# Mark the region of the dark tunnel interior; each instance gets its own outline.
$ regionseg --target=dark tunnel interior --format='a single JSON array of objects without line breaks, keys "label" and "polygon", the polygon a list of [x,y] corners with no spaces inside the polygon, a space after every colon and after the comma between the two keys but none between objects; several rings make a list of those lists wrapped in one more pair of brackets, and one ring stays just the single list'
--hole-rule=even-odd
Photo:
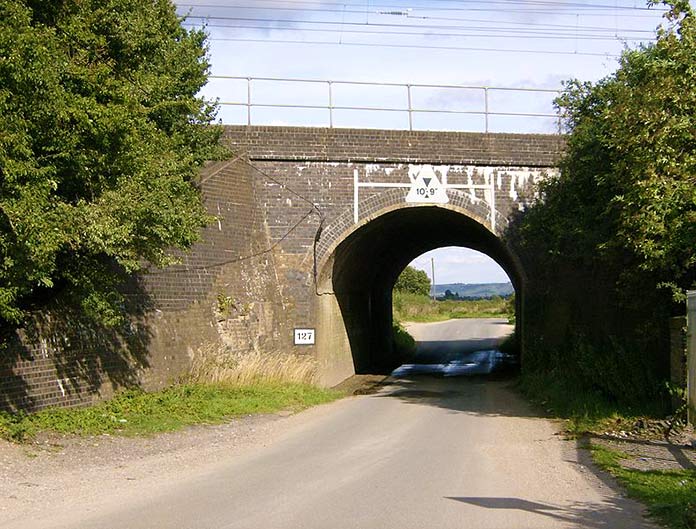
[{"label": "dark tunnel interior", "polygon": [[478,222],[465,214],[438,206],[419,206],[399,209],[382,215],[356,230],[337,247],[334,255],[332,275],[333,287],[347,331],[356,373],[384,372],[393,368],[399,363],[393,352],[392,333],[392,288],[401,271],[416,257],[432,249],[448,246],[463,246],[485,253],[497,262],[510,277],[516,292],[521,293],[523,275],[513,256],[500,239]]}]

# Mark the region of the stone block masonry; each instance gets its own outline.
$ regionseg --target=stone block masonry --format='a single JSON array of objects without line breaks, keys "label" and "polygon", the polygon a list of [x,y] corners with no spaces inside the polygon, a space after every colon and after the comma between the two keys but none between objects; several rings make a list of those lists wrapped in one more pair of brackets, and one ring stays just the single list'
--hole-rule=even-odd
[{"label": "stone block masonry", "polygon": [[[5,341],[5,351],[0,361],[0,410],[35,410],[54,405],[73,406],[104,398],[125,385],[156,389],[185,377],[200,349],[216,347],[242,354],[253,351],[269,355],[292,352],[315,358],[320,382],[328,385],[339,382],[356,368],[351,356],[351,337],[344,320],[363,321],[335,301],[333,264],[336,250],[352,233],[386,213],[415,208],[403,200],[408,189],[397,187],[360,187],[355,205],[355,181],[368,184],[408,185],[411,166],[433,165],[437,176],[453,186],[471,185],[480,187],[448,189],[449,209],[470,218],[490,230],[495,216],[495,232],[503,231],[509,216],[533,199],[534,183],[553,174],[565,141],[561,136],[280,127],[234,127],[227,127],[224,139],[234,152],[234,159],[209,165],[201,173],[201,188],[206,207],[216,220],[202,232],[201,239],[190,251],[179,254],[181,264],[141,275],[126,286],[132,305],[133,320],[122,329],[100,329],[67,314],[39,314],[31,326],[12,333]],[[316,328],[317,342],[314,346],[293,346],[293,327]],[[361,293],[351,301],[356,312],[361,310]]]}]

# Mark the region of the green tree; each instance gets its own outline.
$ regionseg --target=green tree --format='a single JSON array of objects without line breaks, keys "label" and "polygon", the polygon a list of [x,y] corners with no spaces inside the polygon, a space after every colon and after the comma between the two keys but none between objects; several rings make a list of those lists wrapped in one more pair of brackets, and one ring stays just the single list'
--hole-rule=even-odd
[{"label": "green tree", "polygon": [[122,296],[117,288],[121,280],[149,263],[162,267],[172,261],[166,250],[191,246],[208,220],[195,180],[203,161],[221,157],[220,128],[211,125],[217,108],[196,95],[207,80],[209,67],[204,32],[184,30],[170,0],[0,0],[0,319],[16,324],[32,309],[59,297],[102,323],[116,323],[121,317]]},{"label": "green tree", "polygon": [[596,84],[571,81],[557,103],[565,117],[569,133],[567,156],[563,159],[561,177],[548,182],[541,188],[545,203],[530,216],[527,224],[538,233],[545,232],[550,253],[589,262],[599,258],[610,263],[622,262],[623,277],[629,280],[634,276],[642,280],[647,270],[678,289],[690,286],[693,281],[696,262],[696,106],[696,24],[688,0],[668,2],[667,24],[660,29],[656,43],[623,53],[617,72]]},{"label": "green tree", "polygon": [[428,296],[430,293],[431,284],[429,278],[425,272],[414,268],[408,265],[402,272],[395,283],[394,288],[397,292],[403,292]]},{"label": "green tree", "polygon": [[696,93],[696,22],[688,1],[665,2],[669,9],[655,43],[623,52],[617,72],[596,83],[570,82],[556,103],[566,120],[568,144],[559,176],[541,184],[539,201],[527,211],[510,235],[537,280],[526,299],[526,321],[540,326],[531,335],[545,352],[527,355],[527,366],[568,372],[613,397],[632,399],[658,386],[655,379],[664,374],[667,318],[673,308],[670,293],[679,299],[684,289],[694,285],[696,262]]}]

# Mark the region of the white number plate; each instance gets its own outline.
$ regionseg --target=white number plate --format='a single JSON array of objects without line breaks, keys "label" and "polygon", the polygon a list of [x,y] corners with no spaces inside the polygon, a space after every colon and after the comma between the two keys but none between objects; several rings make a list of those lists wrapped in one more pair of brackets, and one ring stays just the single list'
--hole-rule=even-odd
[{"label": "white number plate", "polygon": [[315,345],[315,329],[311,328],[295,328],[294,331],[294,345]]}]

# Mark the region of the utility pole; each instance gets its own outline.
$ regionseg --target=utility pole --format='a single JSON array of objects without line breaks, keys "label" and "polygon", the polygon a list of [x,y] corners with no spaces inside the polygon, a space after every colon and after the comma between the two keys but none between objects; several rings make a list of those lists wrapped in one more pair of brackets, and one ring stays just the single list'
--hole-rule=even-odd
[{"label": "utility pole", "polygon": [[431,289],[432,295],[432,300],[435,301],[436,297],[435,278],[435,274],[434,259],[435,258],[431,257],[431,269],[432,285]]}]

